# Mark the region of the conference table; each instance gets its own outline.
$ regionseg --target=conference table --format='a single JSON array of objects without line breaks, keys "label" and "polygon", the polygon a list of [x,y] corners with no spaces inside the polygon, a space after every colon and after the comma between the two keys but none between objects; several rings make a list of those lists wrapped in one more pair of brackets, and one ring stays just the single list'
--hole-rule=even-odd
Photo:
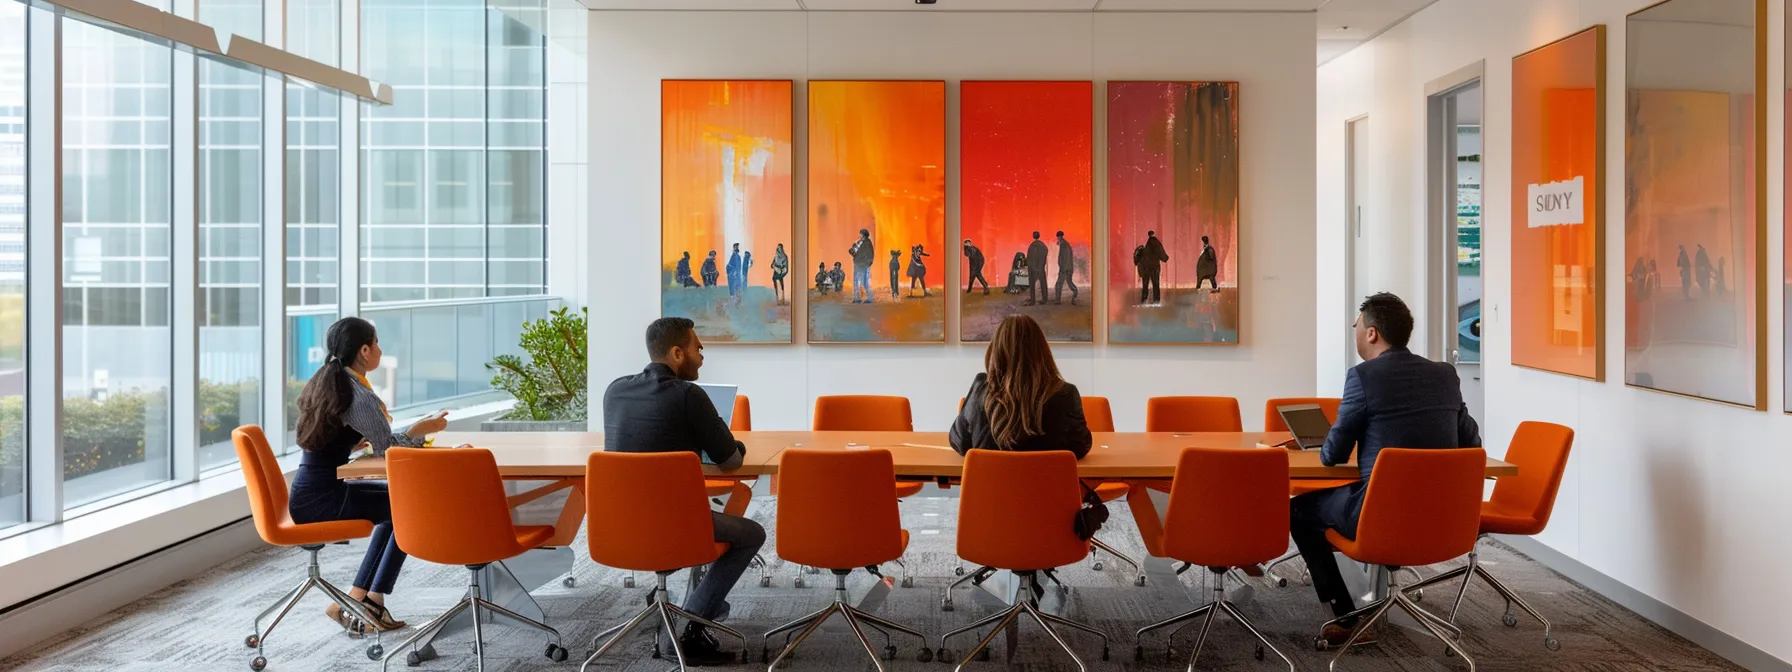
[{"label": "conference table", "polygon": [[[556,534],[528,559],[490,565],[480,579],[487,598],[530,617],[542,618],[543,612],[529,595],[530,586],[540,586],[568,573],[572,566],[571,545],[584,519],[583,483],[589,454],[605,448],[602,432],[442,432],[434,437],[434,447],[467,445],[492,451],[500,476],[509,482],[509,503],[514,509],[552,501],[547,497],[564,492],[564,502],[552,516]],[[892,453],[895,475],[900,479],[941,481],[962,476],[963,458],[949,447],[946,432],[762,431],[734,433],[747,449],[739,468],[725,472],[710,464],[702,468],[711,478],[744,478],[777,475],[781,455],[788,449],[850,450],[883,449]],[[1172,479],[1182,450],[1189,447],[1270,449],[1291,437],[1288,433],[1241,432],[1145,433],[1093,433],[1092,449],[1077,465],[1082,478],[1145,483]],[[1318,451],[1288,451],[1290,479],[1354,479],[1360,475],[1355,462],[1328,467],[1321,464]],[[384,459],[367,455],[337,469],[342,479],[385,478]],[[1128,498],[1135,517],[1159,515],[1147,487],[1134,487]],[[1489,457],[1485,471],[1488,478],[1516,475],[1517,466]],[[462,614],[462,622],[443,629],[444,633],[470,626],[469,616]],[[433,645],[421,649],[423,659],[434,658]]]}]

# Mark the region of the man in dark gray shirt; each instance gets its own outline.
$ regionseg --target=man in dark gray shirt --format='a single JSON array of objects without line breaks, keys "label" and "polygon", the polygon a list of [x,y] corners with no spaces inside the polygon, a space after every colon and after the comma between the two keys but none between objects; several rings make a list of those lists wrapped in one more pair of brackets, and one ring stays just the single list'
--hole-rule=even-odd
[{"label": "man in dark gray shirt", "polygon": [[[740,467],[746,447],[735,439],[707,394],[694,383],[703,362],[702,344],[690,319],[669,317],[656,320],[647,328],[646,341],[652,361],[643,372],[613,380],[603,396],[603,410],[606,450],[624,452],[697,452],[726,472]],[[718,623],[727,617],[730,608],[724,599],[765,542],[765,528],[749,519],[712,511],[716,541],[730,544],[729,550],[712,564],[699,585],[688,594],[683,609]],[[690,623],[679,640],[687,663],[696,667],[733,663],[734,655],[721,649],[701,624]]]}]

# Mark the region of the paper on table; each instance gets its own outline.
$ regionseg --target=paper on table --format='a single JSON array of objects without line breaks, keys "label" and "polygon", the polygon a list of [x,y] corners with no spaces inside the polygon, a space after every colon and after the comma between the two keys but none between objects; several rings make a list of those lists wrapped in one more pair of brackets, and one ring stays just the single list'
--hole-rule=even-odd
[{"label": "paper on table", "polygon": [[945,450],[953,450],[950,446],[946,446],[926,444],[906,443],[898,444],[906,447],[927,448]]}]

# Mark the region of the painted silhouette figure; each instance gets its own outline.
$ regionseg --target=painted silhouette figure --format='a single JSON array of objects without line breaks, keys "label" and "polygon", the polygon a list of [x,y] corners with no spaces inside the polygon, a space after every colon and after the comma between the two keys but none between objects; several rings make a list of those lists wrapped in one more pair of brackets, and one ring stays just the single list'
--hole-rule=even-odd
[{"label": "painted silhouette figure", "polygon": [[853,303],[871,303],[871,292],[869,279],[871,265],[874,261],[875,249],[868,230],[862,228],[859,232],[860,236],[848,251],[853,261]]},{"label": "painted silhouette figure", "polygon": [[829,279],[833,289],[836,293],[844,291],[845,286],[845,274],[842,268],[841,262],[835,262],[832,269],[829,273]]},{"label": "painted silhouette figure", "polygon": [[1029,288],[1029,298],[1024,305],[1034,305],[1044,302],[1047,298],[1047,290],[1045,284],[1047,261],[1049,251],[1047,247],[1040,239],[1040,232],[1034,231],[1026,253],[1027,259],[1028,276],[1031,281]]},{"label": "painted silhouette figure", "polygon": [[1075,260],[1074,252],[1072,247],[1065,238],[1063,231],[1056,231],[1057,247],[1057,264],[1058,272],[1055,287],[1054,303],[1062,305],[1062,292],[1067,286],[1072,293],[1071,305],[1076,305],[1079,292],[1074,282]]},{"label": "painted silhouette figure", "polygon": [[913,298],[913,290],[917,287],[921,289],[923,298],[931,295],[926,283],[926,266],[923,258],[932,256],[924,251],[922,244],[912,246],[907,274],[911,280],[909,296]]},{"label": "painted silhouette figure", "polygon": [[1007,286],[1005,290],[1005,294],[1015,294],[1027,292],[1029,283],[1026,254],[1018,251],[1014,257],[1008,277]]},{"label": "painted silhouette figure", "polygon": [[1694,264],[1696,272],[1697,283],[1704,298],[1710,298],[1710,283],[1714,270],[1707,252],[1702,245],[1697,245]]},{"label": "painted silhouette figure", "polygon": [[967,286],[967,295],[971,292],[975,284],[980,282],[983,286],[985,295],[990,294],[990,287],[982,272],[986,261],[983,252],[973,244],[971,239],[967,238],[963,242],[963,250],[967,260],[968,275]]},{"label": "painted silhouette figure", "polygon": [[732,251],[725,268],[726,280],[730,298],[737,298],[744,284],[744,276],[742,255],[738,243],[733,243]]},{"label": "painted silhouette figure", "polygon": [[740,290],[734,299],[737,304],[742,303],[748,288],[748,279],[751,268],[753,264],[753,257],[750,251],[743,252],[741,269],[739,274],[740,284]]},{"label": "painted silhouette figure", "polygon": [[1147,242],[1142,247],[1142,253],[1135,253],[1135,261],[1138,265],[1141,278],[1141,287],[1140,304],[1161,305],[1161,278],[1162,264],[1168,261],[1169,257],[1162,243],[1155,235],[1155,231],[1147,231]]},{"label": "painted silhouette figure", "polygon": [[1727,293],[1726,270],[1726,262],[1725,258],[1718,258],[1714,275],[1714,283],[1718,297],[1724,297]]},{"label": "painted silhouette figure", "polygon": [[1644,259],[1638,257],[1631,270],[1630,277],[1633,292],[1639,301],[1647,300],[1649,294],[1648,281],[1648,271]]},{"label": "painted silhouette figure", "polygon": [[1678,245],[1679,250],[1676,265],[1680,274],[1683,299],[1690,300],[1690,290],[1692,286],[1692,266],[1688,254],[1683,245]]},{"label": "painted silhouette figure", "polygon": [[1209,243],[1209,236],[1202,236],[1203,250],[1197,261],[1197,280],[1196,289],[1199,290],[1204,282],[1211,283],[1212,290],[1217,291],[1217,276],[1218,272],[1217,257],[1213,248]]},{"label": "painted silhouette figure", "polygon": [[693,277],[690,261],[690,251],[684,251],[682,257],[677,263],[675,271],[675,280],[679,287],[697,287],[699,285]]},{"label": "painted silhouette figure", "polygon": [[716,264],[716,251],[711,250],[708,254],[704,262],[701,267],[702,282],[705,287],[711,287],[715,286],[719,275]]},{"label": "painted silhouette figure", "polygon": [[888,265],[891,295],[894,297],[899,297],[900,280],[899,278],[902,267],[900,260],[900,250],[891,250]]},{"label": "painted silhouette figure", "polygon": [[830,277],[824,261],[818,264],[818,270],[814,278],[815,287],[819,293],[825,295],[829,289],[829,283]]},{"label": "painted silhouette figure", "polygon": [[789,259],[781,242],[777,245],[771,268],[773,275],[772,280],[777,305],[782,305],[786,302],[785,291],[785,278],[789,272]]}]

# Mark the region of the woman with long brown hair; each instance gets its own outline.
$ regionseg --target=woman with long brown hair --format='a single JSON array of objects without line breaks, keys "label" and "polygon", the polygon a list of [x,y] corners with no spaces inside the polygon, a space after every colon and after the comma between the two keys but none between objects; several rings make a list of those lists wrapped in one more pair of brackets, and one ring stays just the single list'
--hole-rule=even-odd
[{"label": "woman with long brown hair", "polygon": [[379,368],[382,353],[374,326],[363,318],[349,317],[335,322],[326,333],[327,360],[312,376],[298,398],[297,442],[304,452],[290,491],[289,513],[300,524],[342,520],[367,520],[376,524],[349,597],[360,601],[377,622],[360,625],[333,603],[326,614],[348,629],[395,630],[405,624],[391,618],[385,607],[385,596],[390,593],[406,557],[392,534],[390,501],[385,481],[343,481],[335,473],[363,445],[379,456],[392,446],[422,447],[426,436],[446,428],[446,412],[439,412],[395,433],[384,403],[367,382],[366,372]]},{"label": "woman with long brown hair", "polygon": [[1092,438],[1084,416],[1079,391],[1061,377],[1041,327],[1027,315],[1010,315],[1001,321],[985,354],[985,371],[976,377],[950,433],[950,445],[961,454],[973,448],[1022,451],[1068,450],[1080,459],[1090,451]]}]

